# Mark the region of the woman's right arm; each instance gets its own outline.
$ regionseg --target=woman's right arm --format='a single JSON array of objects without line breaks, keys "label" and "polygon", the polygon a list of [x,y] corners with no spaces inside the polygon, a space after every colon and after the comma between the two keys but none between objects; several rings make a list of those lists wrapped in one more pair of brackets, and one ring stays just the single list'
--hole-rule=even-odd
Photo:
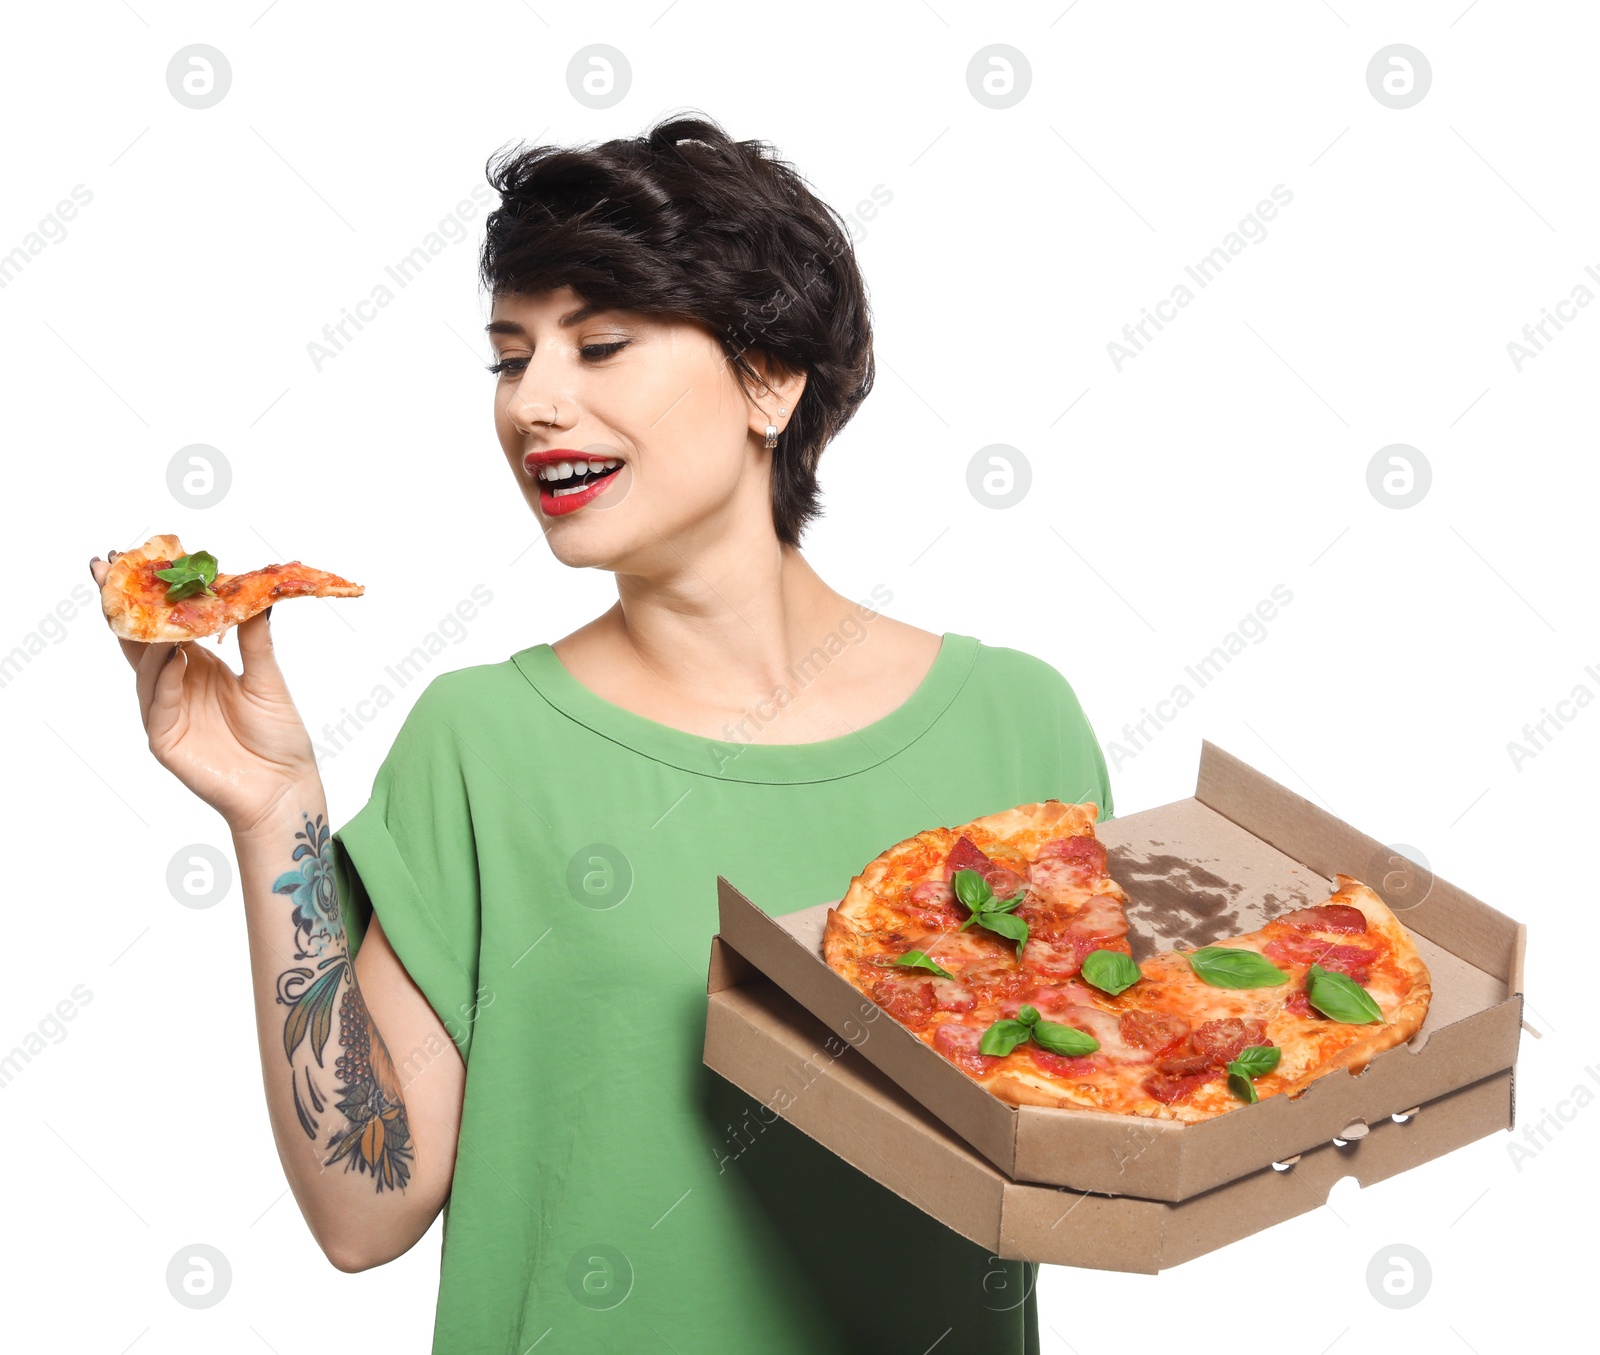
[{"label": "woman's right arm", "polygon": [[[450,1193],[466,1072],[456,1045],[387,942],[375,913],[352,964],[335,883],[325,794],[305,731],[273,656],[268,611],[237,627],[243,670],[239,675],[197,641],[177,645],[119,642],[135,672],[140,709],[152,752],[182,782],[221,813],[233,836],[246,916],[263,1083],[274,1137],[291,1189],[315,1239],[337,1269],[353,1271],[381,1264],[405,1252],[426,1232]],[[90,566],[98,585],[108,566],[97,558]]]},{"label": "woman's right arm", "polygon": [[326,804],[320,779],[305,782],[248,830],[233,835],[244,900],[264,1088],[276,1145],[298,1205],[319,1245],[337,1268],[351,1272],[382,1264],[409,1249],[426,1231],[450,1194],[466,1073],[459,1050],[388,944],[375,912],[351,964],[333,877]]}]

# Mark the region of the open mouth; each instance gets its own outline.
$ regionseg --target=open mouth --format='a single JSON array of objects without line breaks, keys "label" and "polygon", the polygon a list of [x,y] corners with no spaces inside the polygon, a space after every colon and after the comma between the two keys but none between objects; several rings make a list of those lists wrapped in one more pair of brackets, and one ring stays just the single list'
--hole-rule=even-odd
[{"label": "open mouth", "polygon": [[543,491],[557,498],[583,491],[615,473],[623,463],[618,458],[604,460],[583,460],[563,461],[538,468],[537,475]]}]

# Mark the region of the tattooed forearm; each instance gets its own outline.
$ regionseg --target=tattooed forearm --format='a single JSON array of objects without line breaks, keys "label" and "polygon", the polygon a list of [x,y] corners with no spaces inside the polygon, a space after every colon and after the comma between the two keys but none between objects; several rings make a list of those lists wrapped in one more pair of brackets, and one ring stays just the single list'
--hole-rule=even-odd
[{"label": "tattooed forearm", "polygon": [[300,1093],[298,1074],[294,1075],[292,1082],[293,1099],[297,1115],[302,1128],[309,1138],[316,1138],[317,1123],[313,1112],[320,1113],[324,1108],[325,1102],[320,1090],[312,1080],[311,1071],[309,1067],[304,1070],[308,1096],[303,1101]]},{"label": "tattooed forearm", "polygon": [[306,1096],[302,1096],[294,1059],[301,1045],[308,1044],[317,1067],[324,1067],[324,1052],[330,1036],[336,999],[338,1003],[340,1052],[335,1061],[337,1108],[347,1122],[328,1137],[325,1166],[343,1160],[347,1168],[372,1174],[376,1190],[405,1188],[413,1152],[399,1080],[392,1060],[362,998],[348,951],[334,876],[329,830],[320,814],[313,821],[308,814],[291,857],[299,865],[279,876],[271,888],[292,899],[297,960],[313,961],[315,967],[295,966],[278,975],[276,1000],[290,1009],[284,1028],[284,1051],[290,1064],[296,1112],[305,1134],[314,1140],[325,1101],[312,1079],[312,1065],[305,1065]]},{"label": "tattooed forearm", "polygon": [[324,1165],[345,1159],[347,1171],[354,1164],[359,1170],[372,1172],[379,1192],[386,1186],[402,1189],[408,1180],[411,1145],[399,1081],[391,1058],[368,1013],[350,967],[351,986],[346,990],[340,1009],[340,1038],[345,1052],[336,1062],[336,1072],[341,1079],[339,1108],[351,1127],[332,1136],[325,1145],[335,1150]]}]

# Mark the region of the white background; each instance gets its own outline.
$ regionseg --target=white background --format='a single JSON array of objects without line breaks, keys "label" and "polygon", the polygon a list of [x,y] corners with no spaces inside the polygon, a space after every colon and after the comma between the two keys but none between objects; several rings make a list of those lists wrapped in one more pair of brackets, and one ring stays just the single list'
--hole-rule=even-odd
[{"label": "white background", "polygon": [[[1041,1296],[1045,1351],[1100,1352],[1173,1331],[1192,1349],[1504,1352],[1585,1322],[1600,1111],[1587,1106],[1519,1164],[1507,1146],[1600,1072],[1591,1032],[1593,781],[1600,712],[1590,705],[1520,767],[1507,744],[1580,683],[1600,693],[1593,585],[1593,377],[1600,307],[1589,307],[1518,371],[1506,345],[1600,267],[1600,204],[1592,177],[1597,24],[1581,4],[1439,3],[1110,4],[810,3],[803,7],[491,0],[459,6],[97,3],[12,10],[0,84],[7,128],[0,252],[21,244],[80,183],[93,200],[0,291],[13,584],[0,595],[0,653],[20,644],[87,578],[87,557],[169,530],[236,569],[298,556],[366,583],[361,601],[297,604],[274,617],[279,655],[312,729],[338,718],[482,578],[495,596],[434,670],[487,662],[564,634],[610,605],[613,581],[553,562],[493,440],[475,256],[482,217],[320,372],[306,348],[481,183],[487,155],[515,139],[583,142],[636,133],[662,112],[690,106],[778,147],[844,215],[881,184],[893,200],[857,235],[878,329],[879,387],[821,463],[828,512],[804,543],[821,575],[853,598],[886,583],[893,616],[1036,652],[1069,676],[1107,748],[1280,583],[1294,600],[1191,706],[1113,773],[1121,813],[1188,795],[1205,736],[1386,842],[1412,843],[1441,875],[1529,925],[1528,1022],[1518,1072],[1519,1126],[1365,1191],[1343,1181],[1331,1206],[1154,1278],[1046,1268]],[[439,1228],[394,1264],[351,1277],[326,1263],[288,1195],[264,1114],[238,887],[212,909],[180,908],[165,884],[168,861],[189,844],[230,845],[220,822],[148,758],[128,669],[91,605],[58,630],[0,690],[8,762],[10,959],[0,1000],[0,1049],[19,1043],[80,983],[93,998],[0,1094],[9,1180],[7,1327],[18,1349],[196,1351],[427,1350],[437,1283]],[[1119,372],[1106,347],[1280,183],[1294,198],[1227,269]],[[357,810],[420,681],[323,765],[335,823]],[[226,1302],[196,1313],[168,1296],[167,1259],[197,1240],[222,1249],[234,1271]],[[1392,1312],[1368,1294],[1368,1260],[1396,1241],[1427,1255],[1432,1289],[1415,1308]],[[225,52],[233,85],[212,109],[184,108],[166,89],[167,61],[192,42]],[[596,41],[626,53],[633,86],[618,105],[595,111],[568,93],[568,59]],[[222,450],[234,479],[222,503],[195,511],[168,494],[166,465],[191,442]],[[1420,48],[1433,68],[1426,98],[1396,111],[1368,92],[1368,59],[1392,42]],[[966,489],[968,462],[994,442],[1020,450],[1034,482],[1015,508],[984,508]],[[1011,109],[986,108],[967,89],[968,61],[993,42],[1025,54],[1032,87]],[[1433,484],[1415,507],[1389,507],[1368,489],[1368,462],[1392,442],[1420,450]]]}]

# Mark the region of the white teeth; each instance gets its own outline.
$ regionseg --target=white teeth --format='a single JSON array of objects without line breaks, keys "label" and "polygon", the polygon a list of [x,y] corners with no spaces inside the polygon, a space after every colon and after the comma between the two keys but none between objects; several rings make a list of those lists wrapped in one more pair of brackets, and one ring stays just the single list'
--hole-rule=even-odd
[{"label": "white teeth", "polygon": [[540,467],[536,474],[538,478],[545,481],[559,481],[569,478],[575,473],[586,476],[597,474],[604,470],[615,469],[622,464],[618,457],[604,460],[580,461],[566,461]]}]

